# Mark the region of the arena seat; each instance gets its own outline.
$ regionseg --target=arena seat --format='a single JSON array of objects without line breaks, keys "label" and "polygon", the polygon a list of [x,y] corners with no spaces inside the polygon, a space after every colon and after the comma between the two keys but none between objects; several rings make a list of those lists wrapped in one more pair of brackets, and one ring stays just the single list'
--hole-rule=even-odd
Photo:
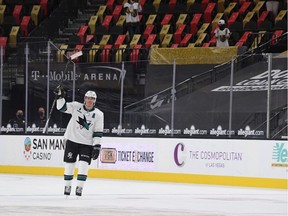
[{"label": "arena seat", "polygon": [[[101,62],[110,62],[111,56],[111,52],[112,46],[113,45],[107,44],[103,47],[103,49],[100,55],[101,58]],[[100,46],[101,48],[101,45]]]},{"label": "arena seat", "polygon": [[273,40],[271,42],[272,45],[275,45],[278,41],[278,39],[277,38],[281,36],[284,32],[284,30],[276,30],[273,35],[272,38]]},{"label": "arena seat", "polygon": [[61,44],[57,52],[57,62],[63,62],[66,57],[64,59],[64,54],[65,54],[68,48],[68,45],[66,44]]},{"label": "arena seat", "polygon": [[147,24],[145,31],[143,33],[143,37],[146,41],[148,39],[149,35],[153,33],[154,29],[155,26],[150,24],[148,26]]},{"label": "arena seat", "polygon": [[239,16],[239,12],[233,12],[229,18],[227,24],[227,25],[229,29],[231,25],[237,20]]},{"label": "arena seat", "polygon": [[82,44],[84,44],[85,43],[85,39],[88,32],[87,33],[88,27],[89,26],[84,25],[86,26],[81,26],[77,34],[80,39]]},{"label": "arena seat", "polygon": [[201,13],[197,13],[195,14],[194,14],[193,18],[190,23],[190,33],[195,34],[197,33],[199,26],[200,28],[201,22],[200,23],[202,15]]},{"label": "arena seat", "polygon": [[130,54],[130,61],[134,62],[132,61],[137,61],[139,60],[139,56],[140,50],[142,47],[142,45],[140,44],[136,44],[133,48],[132,52]]},{"label": "arena seat", "polygon": [[41,10],[44,16],[46,17],[48,14],[48,0],[40,0],[40,2]]},{"label": "arena seat", "polygon": [[208,3],[208,4],[204,12],[204,21],[207,22],[207,23],[212,21],[212,18],[214,10],[216,7],[216,3]]},{"label": "arena seat", "polygon": [[239,14],[243,17],[245,17],[248,12],[253,12],[248,9],[251,7],[252,3],[250,2],[244,2],[241,6],[239,10]]},{"label": "arena seat", "polygon": [[183,14],[185,13],[181,14],[180,14],[176,22],[176,27],[177,29],[180,24],[185,24],[189,22],[187,21],[189,21],[187,17],[188,17],[188,14]]},{"label": "arena seat", "polygon": [[115,43],[114,42],[114,47],[118,49],[123,43],[125,41],[126,35],[118,35],[118,36]]},{"label": "arena seat", "polygon": [[95,33],[95,28],[97,23],[98,17],[99,16],[94,15],[96,16],[91,16],[89,22],[88,21],[88,26],[90,30],[90,33],[93,34]]},{"label": "arena seat", "polygon": [[210,23],[203,23],[199,30],[197,31],[197,35],[204,33],[208,33],[209,32],[210,34]]},{"label": "arena seat", "polygon": [[116,23],[118,20],[120,16],[123,9],[123,6],[121,5],[116,5],[112,13],[114,23]]},{"label": "arena seat", "polygon": [[120,16],[117,22],[116,21],[116,26],[120,26],[124,28],[125,27],[126,15],[120,15]]},{"label": "arena seat", "polygon": [[7,45],[8,37],[0,37],[0,47],[4,48],[3,49],[3,53],[4,51],[3,55],[5,58],[5,53]]},{"label": "arena seat", "polygon": [[129,46],[131,47],[129,48],[133,48],[140,42],[141,36],[141,34],[134,34],[134,35],[131,41],[130,42]]},{"label": "arena seat", "polygon": [[194,44],[195,47],[201,47],[204,42],[206,42],[207,33],[201,33],[197,35],[197,39]]},{"label": "arena seat", "polygon": [[249,44],[249,40],[251,36],[251,33],[253,32],[248,31],[246,32],[244,32],[244,33],[237,43],[236,42],[236,46],[245,46],[243,45],[248,46]]},{"label": "arena seat", "polygon": [[32,25],[31,17],[29,16],[23,16],[22,19],[20,26],[21,30],[23,36],[27,37],[29,33],[32,29],[33,28]]},{"label": "arena seat", "polygon": [[115,0],[107,0],[106,3],[107,9],[111,12],[112,12],[114,8]]},{"label": "arena seat", "polygon": [[102,25],[106,27],[107,31],[109,31],[111,25],[112,25],[111,21],[112,23],[113,16],[111,15],[106,15],[104,18],[103,23],[102,21]]},{"label": "arena seat", "polygon": [[93,44],[90,50],[89,51],[89,62],[93,62],[97,61],[96,55],[98,52],[100,48],[100,46],[96,44]]},{"label": "arena seat", "polygon": [[103,22],[105,14],[106,16],[106,12],[107,6],[106,5],[101,5],[98,10],[96,14],[99,18],[101,25]]},{"label": "arena seat", "polygon": [[20,33],[19,32],[20,27],[18,26],[12,26],[9,36],[9,46],[12,48],[16,48],[17,43],[19,36]]},{"label": "arena seat", "polygon": [[100,42],[99,43],[101,49],[102,49],[107,45],[108,45],[109,40],[110,42],[111,36],[112,35],[103,35],[103,36]]},{"label": "arena seat", "polygon": [[162,41],[165,35],[168,34],[169,30],[170,32],[170,25],[169,24],[167,25],[163,25],[163,27],[162,27],[160,32],[159,33],[159,37],[160,41]]},{"label": "arena seat", "polygon": [[175,44],[171,44],[170,48],[178,48],[179,46],[179,44],[177,44],[173,43]]},{"label": "arena seat", "polygon": [[162,20],[160,24],[161,24],[161,28],[163,25],[172,24],[169,22],[171,22],[173,15],[171,14],[165,14],[165,15]]},{"label": "arena seat", "polygon": [[31,18],[35,26],[39,26],[38,25],[40,22],[42,18],[42,13],[40,9],[41,9],[40,6],[41,5],[34,5],[31,12]]},{"label": "arena seat", "polygon": [[121,44],[119,48],[115,54],[115,62],[121,62],[125,60],[126,60],[125,54],[126,56],[126,51],[127,45],[125,44]]},{"label": "arena seat", "polygon": [[17,24],[18,25],[20,25],[21,20],[23,12],[22,10],[23,6],[24,5],[15,5],[13,12],[13,17],[14,17]]},{"label": "arena seat", "polygon": [[156,20],[156,16],[158,16],[156,14],[153,14],[149,15],[148,19],[147,19],[145,24],[146,26],[150,25],[154,25]]},{"label": "arena seat", "polygon": [[186,33],[182,40],[181,39],[180,46],[183,47],[187,47],[188,45],[191,41],[193,34],[189,33]]},{"label": "arena seat", "polygon": [[235,2],[230,2],[228,6],[227,7],[226,9],[225,7],[224,13],[228,18],[232,12],[237,12],[237,3]]},{"label": "arena seat", "polygon": [[150,34],[147,39],[145,43],[145,46],[146,48],[150,48],[154,43],[156,39],[157,35],[155,34]]},{"label": "arena seat", "polygon": [[174,34],[174,43],[180,44],[179,43],[181,42],[183,33],[184,33],[184,29],[186,28],[186,24],[180,24],[176,30]]},{"label": "arena seat", "polygon": [[163,39],[161,43],[161,47],[165,48],[170,47],[170,46],[172,42],[173,34],[166,34]]},{"label": "arena seat", "polygon": [[0,5],[0,24],[3,24],[4,20],[4,17],[6,9],[7,6],[5,5]]},{"label": "arena seat", "polygon": [[155,8],[155,9],[157,13],[161,2],[161,0],[153,0],[153,3],[152,3]]},{"label": "arena seat", "polygon": [[260,17],[260,15],[263,11],[264,9],[265,11],[265,1],[258,1],[258,2],[252,10],[252,11],[256,13],[258,18]]}]

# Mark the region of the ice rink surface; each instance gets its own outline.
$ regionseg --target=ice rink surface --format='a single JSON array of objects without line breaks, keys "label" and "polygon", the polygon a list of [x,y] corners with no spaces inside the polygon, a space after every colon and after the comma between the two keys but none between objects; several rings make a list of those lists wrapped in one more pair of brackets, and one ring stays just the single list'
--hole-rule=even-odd
[{"label": "ice rink surface", "polygon": [[114,216],[205,216],[288,216],[287,198],[287,190],[247,188],[241,187],[226,187],[188,184],[135,181],[115,180],[88,178],[82,196],[78,200],[74,194],[75,184],[73,186],[73,194],[67,198],[63,195],[63,177],[28,175],[20,175],[0,174],[0,215],[7,216],[11,215],[30,216],[34,215],[55,216],[77,215]]}]

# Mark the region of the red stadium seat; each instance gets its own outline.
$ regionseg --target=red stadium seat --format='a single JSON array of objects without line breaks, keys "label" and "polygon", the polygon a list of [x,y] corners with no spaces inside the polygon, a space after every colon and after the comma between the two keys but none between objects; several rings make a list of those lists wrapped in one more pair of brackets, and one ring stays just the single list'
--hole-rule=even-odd
[{"label": "red stadium seat", "polygon": [[28,36],[29,32],[29,26],[31,19],[31,17],[29,16],[23,16],[20,26],[22,33],[23,36]]},{"label": "red stadium seat", "polygon": [[233,12],[229,19],[228,20],[228,24],[227,22],[228,28],[230,28],[231,24],[233,24],[237,19],[239,15],[239,12]]},{"label": "red stadium seat", "polygon": [[271,11],[263,11],[257,21],[257,26],[259,27],[261,23],[263,23],[264,22],[267,17],[268,19],[268,16],[270,12]]},{"label": "red stadium seat", "polygon": [[195,34],[196,34],[198,30],[198,26],[202,16],[202,14],[198,13],[200,14],[195,14],[193,18],[190,23],[190,33]]},{"label": "red stadium seat", "polygon": [[23,6],[24,5],[15,5],[13,12],[13,16],[17,25],[20,25],[21,15],[22,10]]},{"label": "red stadium seat", "polygon": [[173,15],[171,14],[166,14],[161,22],[161,26],[165,25],[170,24],[170,22],[172,18]]},{"label": "red stadium seat", "polygon": [[146,41],[148,39],[149,35],[151,35],[154,29],[154,25],[149,24],[149,26],[148,24],[143,34],[143,37]]},{"label": "red stadium seat", "polygon": [[250,8],[251,2],[244,2],[239,10],[239,13],[244,17],[248,11],[249,6]]},{"label": "red stadium seat", "polygon": [[111,15],[106,15],[103,21],[102,25],[106,27],[106,28],[108,32],[111,24],[111,20],[112,22],[113,16]]},{"label": "red stadium seat", "polygon": [[121,12],[123,8],[123,6],[121,5],[116,5],[112,13],[114,23],[115,21],[115,24],[118,20],[121,14]]},{"label": "red stadium seat", "polygon": [[175,43],[171,45],[171,48],[178,48],[179,44],[177,42],[175,45]]},{"label": "red stadium seat", "polygon": [[81,26],[80,29],[77,34],[80,39],[82,44],[84,44],[85,40],[85,37],[87,33],[88,26]]},{"label": "red stadium seat", "polygon": [[130,61],[138,61],[139,59],[139,54],[140,50],[138,50],[142,48],[142,45],[140,44],[136,44],[133,49],[131,53],[130,54]]},{"label": "red stadium seat", "polygon": [[156,34],[150,34],[146,42],[145,41],[145,46],[146,48],[150,48],[154,42],[157,36]]},{"label": "red stadium seat", "polygon": [[194,34],[189,33],[185,35],[180,43],[181,48],[182,47],[186,47],[189,43],[193,35]]},{"label": "red stadium seat", "polygon": [[5,56],[5,50],[7,45],[8,37],[0,37],[0,47],[3,47],[3,53],[4,51],[3,56]]},{"label": "red stadium seat", "polygon": [[204,12],[204,18],[205,22],[206,22],[210,23],[212,20],[212,16],[213,12],[216,7],[216,3],[209,3],[206,8]]},{"label": "red stadium seat", "polygon": [[108,45],[105,45],[101,53],[101,62],[110,62],[110,58],[111,54],[112,45],[106,44]]},{"label": "red stadium seat", "polygon": [[186,24],[180,24],[174,34],[174,42],[178,44],[181,42],[182,38],[181,39],[182,35],[182,34],[185,28],[186,28]]},{"label": "red stadium seat", "polygon": [[40,2],[41,10],[45,17],[46,16],[48,15],[48,0],[41,0]]},{"label": "red stadium seat", "polygon": [[118,35],[118,36],[114,44],[114,47],[118,49],[123,43],[126,37],[126,35]]}]

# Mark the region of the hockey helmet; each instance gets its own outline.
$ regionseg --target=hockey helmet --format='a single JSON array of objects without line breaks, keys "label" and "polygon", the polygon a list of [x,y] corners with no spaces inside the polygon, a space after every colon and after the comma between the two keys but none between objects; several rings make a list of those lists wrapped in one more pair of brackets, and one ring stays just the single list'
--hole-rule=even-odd
[{"label": "hockey helmet", "polygon": [[90,90],[86,92],[84,98],[89,97],[90,98],[94,98],[95,99],[94,106],[97,98],[96,92],[94,91],[90,91]]}]

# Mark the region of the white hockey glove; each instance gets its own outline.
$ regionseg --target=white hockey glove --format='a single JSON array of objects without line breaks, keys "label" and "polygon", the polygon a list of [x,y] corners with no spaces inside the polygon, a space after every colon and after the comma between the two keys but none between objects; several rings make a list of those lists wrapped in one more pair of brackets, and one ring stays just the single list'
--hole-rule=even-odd
[{"label": "white hockey glove", "polygon": [[101,149],[101,145],[99,144],[94,145],[96,146],[92,146],[92,150],[91,157],[93,160],[96,160],[99,156]]}]

